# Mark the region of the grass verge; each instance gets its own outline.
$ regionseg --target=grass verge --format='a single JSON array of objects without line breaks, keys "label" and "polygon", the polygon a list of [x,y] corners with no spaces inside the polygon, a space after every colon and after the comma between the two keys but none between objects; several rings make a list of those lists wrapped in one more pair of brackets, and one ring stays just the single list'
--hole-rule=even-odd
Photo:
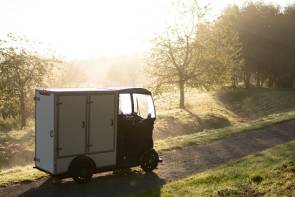
[{"label": "grass verge", "polygon": [[31,182],[47,176],[46,174],[40,171],[35,169],[30,165],[23,167],[16,167],[11,169],[5,170],[0,171],[0,187],[4,187],[9,185],[12,184],[18,183]]},{"label": "grass verge", "polygon": [[183,147],[193,145],[197,145],[206,143],[224,138],[234,134],[239,133],[250,131],[268,126],[295,118],[295,110],[290,112],[280,113],[270,115],[260,119],[246,123],[242,123],[238,126],[227,127],[222,129],[206,130],[201,132],[185,135],[174,137],[169,137],[165,139],[156,141],[155,144],[155,148],[160,151],[165,151]]},{"label": "grass verge", "polygon": [[294,196],[295,194],[295,144],[295,140],[285,144],[276,146],[256,154],[248,156],[236,161],[232,161],[220,166],[181,180],[173,182],[163,186],[160,190],[151,191],[139,196]]},{"label": "grass verge", "polygon": [[[295,111],[290,112],[271,115],[251,123],[244,123],[239,126],[225,128],[205,131],[188,135],[184,135],[163,140],[159,140],[155,142],[156,149],[161,151],[165,151],[191,145],[204,144],[209,142],[227,137],[233,134],[245,132],[260,128],[285,121],[295,118]],[[48,175],[38,170],[32,168],[32,166],[26,166],[24,167],[20,167],[14,168],[7,170],[0,171],[0,187],[4,187],[8,185],[17,183],[26,182],[31,182],[44,177]]]}]

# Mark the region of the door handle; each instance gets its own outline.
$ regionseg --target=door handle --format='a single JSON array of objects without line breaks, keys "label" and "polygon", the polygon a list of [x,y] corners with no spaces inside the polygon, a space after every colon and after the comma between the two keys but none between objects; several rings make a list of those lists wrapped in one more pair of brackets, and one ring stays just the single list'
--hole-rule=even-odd
[{"label": "door handle", "polygon": [[54,133],[53,130],[50,130],[50,134],[49,132],[50,137],[54,137]]},{"label": "door handle", "polygon": [[85,125],[85,121],[82,121],[82,128],[85,128],[86,124]]},{"label": "door handle", "polygon": [[114,120],[112,118],[111,122],[111,126],[115,125],[114,124]]}]

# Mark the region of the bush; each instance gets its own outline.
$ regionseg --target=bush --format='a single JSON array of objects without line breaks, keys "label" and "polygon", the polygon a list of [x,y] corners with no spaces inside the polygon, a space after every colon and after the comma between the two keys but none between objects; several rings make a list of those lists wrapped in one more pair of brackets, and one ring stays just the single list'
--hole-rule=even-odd
[{"label": "bush", "polygon": [[257,184],[261,183],[263,181],[263,177],[260,176],[260,175],[256,175],[251,177],[251,181]]},{"label": "bush", "polygon": [[12,130],[19,129],[19,120],[16,118],[11,117],[5,118],[0,117],[0,131],[8,131]]}]

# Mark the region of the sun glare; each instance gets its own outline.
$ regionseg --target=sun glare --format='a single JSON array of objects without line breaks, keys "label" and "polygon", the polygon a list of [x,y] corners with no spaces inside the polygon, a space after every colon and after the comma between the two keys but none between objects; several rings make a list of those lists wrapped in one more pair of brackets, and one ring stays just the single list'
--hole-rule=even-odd
[{"label": "sun glare", "polygon": [[[89,0],[42,0],[28,0],[24,1],[20,0],[2,0],[0,16],[2,19],[0,33],[2,35],[9,33],[25,35],[30,38],[37,39],[45,43],[62,55],[70,59],[78,59],[89,58],[99,56],[107,56],[122,55],[140,53],[146,51],[150,46],[149,42],[154,34],[164,30],[169,20],[169,7],[172,1],[166,0],[126,0],[122,1],[116,0],[105,1]],[[216,1],[208,1],[200,0],[201,4],[209,4],[211,8],[209,15],[210,18],[216,17],[221,10],[229,3],[236,3],[240,4],[245,1],[224,0]]]}]

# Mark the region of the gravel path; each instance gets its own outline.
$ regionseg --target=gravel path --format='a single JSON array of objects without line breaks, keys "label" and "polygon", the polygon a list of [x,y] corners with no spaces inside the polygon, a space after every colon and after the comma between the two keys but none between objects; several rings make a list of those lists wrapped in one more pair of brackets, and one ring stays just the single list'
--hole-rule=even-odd
[{"label": "gravel path", "polygon": [[62,184],[56,185],[52,184],[50,180],[46,178],[30,183],[9,186],[5,188],[0,188],[0,196],[50,196],[54,197],[63,196],[130,196],[131,194],[138,193],[151,189],[160,189],[163,184],[189,176],[195,173],[201,172],[224,163],[230,160],[238,159],[244,156],[258,152],[276,145],[288,142],[295,139],[295,120],[293,120],[261,129],[245,133],[233,135],[233,136],[207,144],[195,146],[191,146],[180,149],[173,150],[160,153],[163,160],[154,174],[146,175],[139,170],[136,170],[126,175],[120,176],[115,176],[110,173],[106,173],[96,176],[92,182],[88,184],[76,185],[71,179],[65,180]]}]

